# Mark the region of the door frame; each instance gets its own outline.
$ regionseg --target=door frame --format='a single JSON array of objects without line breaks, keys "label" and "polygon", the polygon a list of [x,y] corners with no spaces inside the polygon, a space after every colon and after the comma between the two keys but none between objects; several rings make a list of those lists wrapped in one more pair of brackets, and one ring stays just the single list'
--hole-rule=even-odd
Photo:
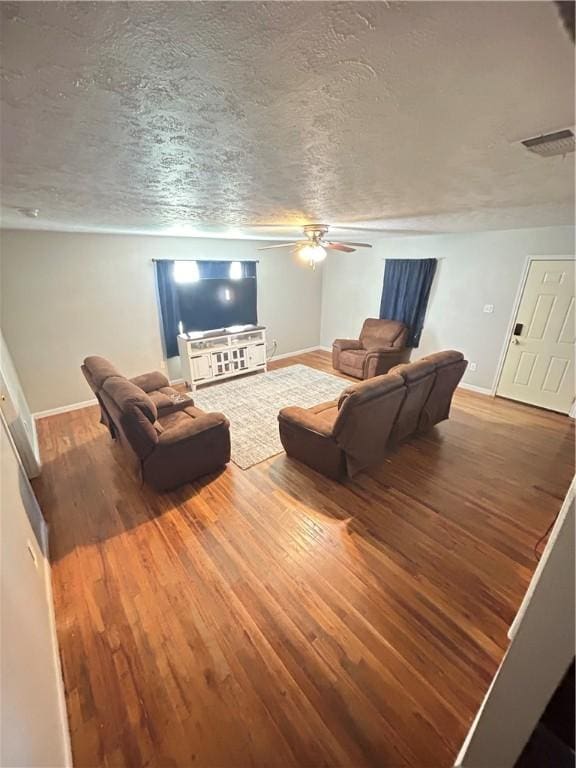
[{"label": "door frame", "polygon": [[[547,255],[530,255],[526,257],[518,288],[513,305],[505,336],[502,346],[494,379],[490,394],[493,397],[497,396],[497,391],[504,365],[517,314],[523,294],[532,262],[552,260],[561,261],[574,261],[574,258],[568,255]],[[574,403],[569,414],[573,416]]]}]

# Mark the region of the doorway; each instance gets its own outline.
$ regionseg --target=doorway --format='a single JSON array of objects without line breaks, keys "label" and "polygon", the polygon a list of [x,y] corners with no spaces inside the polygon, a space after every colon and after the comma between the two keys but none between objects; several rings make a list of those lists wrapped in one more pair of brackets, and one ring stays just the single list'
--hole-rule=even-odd
[{"label": "doorway", "polygon": [[496,393],[501,396],[563,413],[569,413],[574,400],[575,285],[574,261],[567,259],[553,260],[531,260],[515,319]]}]

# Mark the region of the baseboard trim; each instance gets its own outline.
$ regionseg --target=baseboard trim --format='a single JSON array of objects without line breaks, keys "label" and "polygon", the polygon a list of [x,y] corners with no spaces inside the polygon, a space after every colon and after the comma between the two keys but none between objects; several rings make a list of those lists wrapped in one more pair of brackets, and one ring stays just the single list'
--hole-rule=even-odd
[{"label": "baseboard trim", "polygon": [[470,384],[461,382],[458,386],[458,388],[474,392],[480,394],[488,396],[494,396],[491,388],[480,387],[475,385]]},{"label": "baseboard trim", "polygon": [[268,362],[273,362],[277,360],[285,359],[290,357],[299,355],[320,350],[322,348],[318,346],[314,346],[305,348],[273,356],[273,357],[268,360]]},{"label": "baseboard trim", "polygon": [[36,421],[49,416],[60,414],[96,405],[98,401],[95,398],[90,400],[84,401],[68,405],[33,413],[32,415],[35,421]]}]

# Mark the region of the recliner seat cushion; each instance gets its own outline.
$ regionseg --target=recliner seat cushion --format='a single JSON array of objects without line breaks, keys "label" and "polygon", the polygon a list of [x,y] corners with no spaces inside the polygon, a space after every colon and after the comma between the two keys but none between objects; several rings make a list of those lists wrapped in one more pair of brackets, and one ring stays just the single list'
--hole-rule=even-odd
[{"label": "recliner seat cushion", "polygon": [[340,353],[340,368],[348,368],[354,370],[362,371],[367,352],[363,349],[359,350],[345,350]]}]

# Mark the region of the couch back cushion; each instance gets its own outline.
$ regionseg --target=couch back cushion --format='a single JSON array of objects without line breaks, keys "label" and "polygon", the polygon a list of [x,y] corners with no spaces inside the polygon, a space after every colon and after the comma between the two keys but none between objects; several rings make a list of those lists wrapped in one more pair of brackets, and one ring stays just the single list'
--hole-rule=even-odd
[{"label": "couch back cushion", "polygon": [[154,425],[157,419],[157,409],[150,397],[141,389],[131,382],[123,377],[110,377],[104,382],[103,391],[106,401],[111,400],[114,406],[109,409],[114,420],[135,453],[141,458],[148,456],[158,441],[158,435]]},{"label": "couch back cushion", "polygon": [[382,319],[368,318],[364,322],[360,335],[360,340],[363,346],[367,350],[376,349],[385,347],[400,348],[405,346],[408,330],[405,324],[399,321]]},{"label": "couch back cushion", "polygon": [[453,395],[468,365],[468,361],[464,359],[463,354],[454,350],[447,350],[426,356],[419,361],[434,365],[436,374],[433,386],[420,416],[419,429],[426,430],[443,420],[448,418]]},{"label": "couch back cushion", "polygon": [[422,412],[432,389],[436,375],[436,368],[434,364],[423,359],[414,362],[396,366],[388,373],[394,373],[402,376],[406,385],[406,397],[402,405],[396,421],[392,430],[390,438],[392,442],[398,442],[417,432]]},{"label": "couch back cushion", "polygon": [[122,375],[109,360],[100,356],[89,356],[84,360],[83,371],[89,384],[95,393],[99,392],[102,388],[106,380],[111,377],[122,377]]},{"label": "couch back cushion", "polygon": [[340,448],[345,452],[349,474],[353,475],[363,469],[384,459],[391,430],[394,424],[401,405],[405,397],[406,389],[403,378],[396,374],[385,374],[348,387],[341,395],[338,405],[339,411],[333,429],[333,436]]}]

